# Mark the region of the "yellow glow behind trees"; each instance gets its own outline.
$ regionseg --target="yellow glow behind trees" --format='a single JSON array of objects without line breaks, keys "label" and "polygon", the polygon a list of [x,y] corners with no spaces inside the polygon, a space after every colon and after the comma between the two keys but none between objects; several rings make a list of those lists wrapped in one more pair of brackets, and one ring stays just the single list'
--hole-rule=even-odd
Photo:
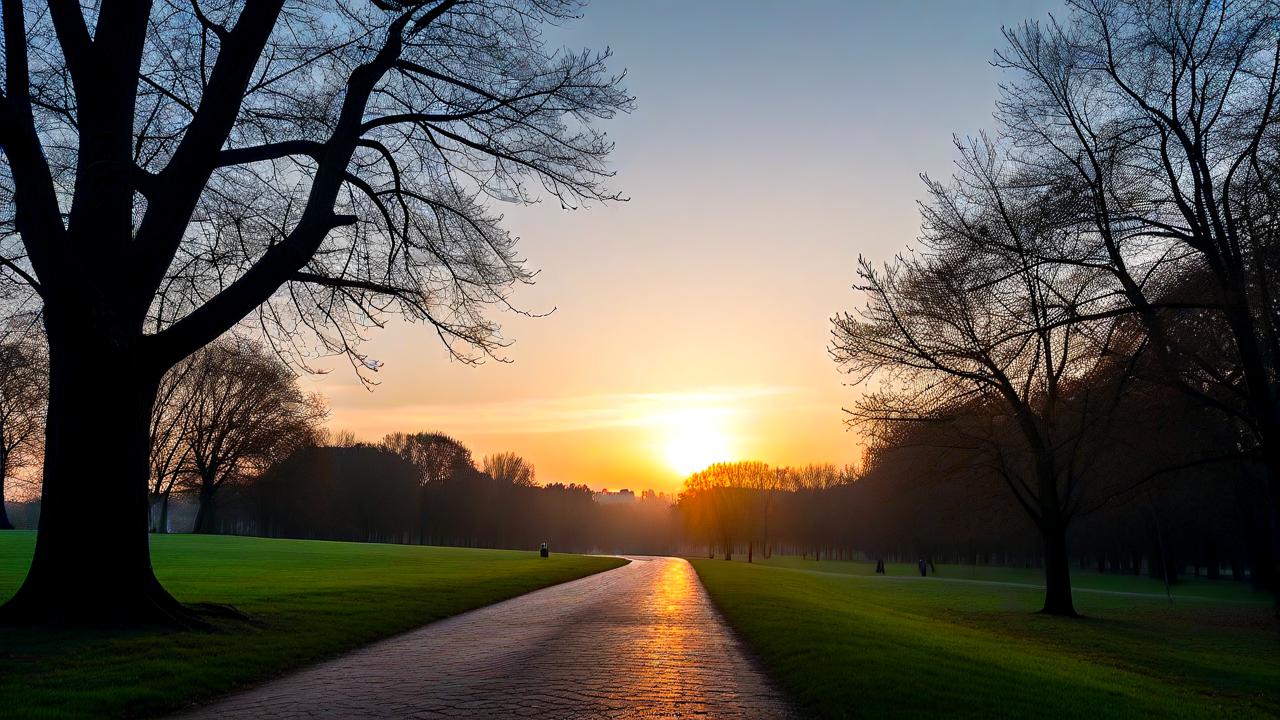
[{"label": "yellow glow behind trees", "polygon": [[668,414],[662,421],[667,433],[664,449],[665,459],[672,469],[682,476],[687,476],[714,463],[728,461],[735,458],[734,446],[725,428],[725,412],[711,408],[686,408]]}]

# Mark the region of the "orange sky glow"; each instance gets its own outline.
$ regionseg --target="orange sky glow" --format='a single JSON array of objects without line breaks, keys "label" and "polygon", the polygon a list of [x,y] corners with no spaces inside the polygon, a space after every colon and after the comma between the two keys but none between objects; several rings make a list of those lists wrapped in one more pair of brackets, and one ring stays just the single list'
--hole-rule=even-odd
[{"label": "orange sky glow", "polygon": [[826,353],[830,315],[859,301],[850,287],[858,254],[882,261],[917,237],[921,171],[942,177],[951,171],[953,135],[989,128],[998,75],[988,64],[1001,26],[1044,14],[1054,3],[994,0],[978,3],[867,3],[821,0],[789,6],[785,13],[766,3],[735,3],[731,14],[715,3],[641,3],[595,0],[580,20],[557,31],[567,46],[611,47],[639,106],[634,113],[603,125],[616,143],[614,183],[631,201],[569,212],[550,202],[531,207],[495,204],[532,267],[541,270],[536,285],[517,289],[513,303],[544,318],[498,312],[511,362],[468,367],[451,360],[428,329],[400,324],[372,333],[363,350],[384,364],[373,392],[361,387],[344,364],[306,382],[329,399],[332,427],[372,441],[391,431],[441,431],[462,439],[477,457],[510,449],[534,462],[539,482],[582,482],[594,488],[678,490],[687,473],[718,460],[755,459],[775,464],[855,463],[863,454],[857,436],[844,428],[842,407],[854,397]]}]

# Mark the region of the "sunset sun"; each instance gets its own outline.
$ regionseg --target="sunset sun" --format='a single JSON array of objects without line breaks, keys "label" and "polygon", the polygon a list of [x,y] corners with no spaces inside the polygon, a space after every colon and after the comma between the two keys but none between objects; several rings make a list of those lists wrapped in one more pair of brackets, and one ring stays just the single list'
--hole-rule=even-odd
[{"label": "sunset sun", "polygon": [[723,413],[707,408],[693,408],[675,412],[663,419],[667,434],[664,449],[665,460],[672,469],[681,475],[689,475],[714,463],[733,459],[733,445],[723,426]]}]

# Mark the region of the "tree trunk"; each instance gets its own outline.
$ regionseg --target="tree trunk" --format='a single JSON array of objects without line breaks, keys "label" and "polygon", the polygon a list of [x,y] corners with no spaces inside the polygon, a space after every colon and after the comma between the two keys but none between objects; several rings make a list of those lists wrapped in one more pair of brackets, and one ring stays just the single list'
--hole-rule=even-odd
[{"label": "tree trunk", "polygon": [[1267,551],[1266,575],[1269,581],[1265,588],[1273,592],[1273,614],[1280,619],[1280,560],[1280,406],[1272,386],[1274,359],[1268,364],[1260,345],[1256,316],[1252,311],[1249,300],[1239,288],[1226,287],[1225,291],[1226,301],[1225,318],[1232,331],[1241,364],[1250,411],[1255,420],[1266,472],[1267,509],[1264,535]]},{"label": "tree trunk", "polygon": [[163,494],[160,501],[160,514],[158,522],[157,533],[166,534],[169,532],[169,503],[171,491],[167,489]]},{"label": "tree trunk", "polygon": [[1077,617],[1071,591],[1069,559],[1066,542],[1066,528],[1059,524],[1046,523],[1042,525],[1041,532],[1044,548],[1044,564],[1046,583],[1046,590],[1044,603],[1041,613],[1051,615],[1070,617]]},{"label": "tree trunk", "polygon": [[15,528],[9,519],[5,505],[5,481],[7,478],[7,458],[3,450],[0,450],[0,530],[10,530]]},{"label": "tree trunk", "polygon": [[[1280,430],[1275,429],[1276,423],[1270,420],[1267,424],[1270,430],[1265,441],[1264,453],[1267,459],[1267,487],[1269,499],[1265,536],[1268,563],[1264,586],[1270,589],[1273,595],[1273,616],[1280,620],[1280,436]],[[1272,404],[1271,417],[1275,416],[1277,408]]]},{"label": "tree trunk", "polygon": [[198,497],[198,505],[193,532],[199,534],[212,534],[216,532],[216,491],[211,481],[206,479],[202,481],[202,485]]},{"label": "tree trunk", "polygon": [[183,607],[158,583],[150,564],[148,527],[149,421],[160,373],[143,370],[145,364],[119,342],[104,339],[86,325],[49,333],[50,377],[41,509],[36,545],[29,572],[17,593],[0,610],[0,621],[11,624],[112,625],[160,624],[188,626],[199,622],[194,613]]}]

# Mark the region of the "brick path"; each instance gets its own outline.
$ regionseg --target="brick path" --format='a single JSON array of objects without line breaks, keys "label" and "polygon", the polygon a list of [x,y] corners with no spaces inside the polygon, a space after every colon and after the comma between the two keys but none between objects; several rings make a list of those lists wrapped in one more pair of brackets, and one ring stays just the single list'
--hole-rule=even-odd
[{"label": "brick path", "polygon": [[689,563],[676,558],[636,558],[625,567],[545,589],[435,623],[229,697],[183,717],[190,718],[524,718],[779,718],[792,716],[783,699],[762,677],[714,609]]}]

